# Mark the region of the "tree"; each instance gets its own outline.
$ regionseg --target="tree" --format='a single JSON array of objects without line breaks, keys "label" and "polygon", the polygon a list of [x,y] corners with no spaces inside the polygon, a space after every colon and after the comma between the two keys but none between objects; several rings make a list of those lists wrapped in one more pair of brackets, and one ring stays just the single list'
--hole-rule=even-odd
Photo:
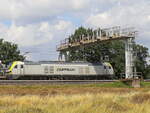
[{"label": "tree", "polygon": [[143,77],[146,78],[148,75],[150,67],[149,69],[150,66],[147,64],[146,58],[148,58],[149,57],[148,48],[145,47],[140,45],[136,44],[134,48],[136,52],[137,57],[135,63],[136,67],[138,71],[138,72],[142,72]]},{"label": "tree", "polygon": [[[105,56],[109,56],[109,61],[112,65],[114,69],[115,75],[119,77],[120,77],[120,73],[125,73],[125,46],[124,41],[120,41],[122,40],[118,41],[114,41],[97,44],[88,46],[83,46],[77,49],[72,49],[68,52],[70,53],[69,58],[70,61],[77,61],[75,60],[81,61],[96,62],[101,62],[103,57]],[[138,72],[142,72],[142,73],[144,76],[145,77],[147,71],[146,71],[148,66],[147,65],[146,59],[148,56],[148,48],[145,47],[134,43],[134,52],[135,50],[137,54],[137,58],[135,62],[136,66]],[[82,27],[81,27],[74,31],[76,32],[69,38],[71,38],[70,40],[74,39],[75,41],[76,36],[79,37],[82,35],[89,35],[91,36],[93,31],[95,30],[90,29],[86,29]]]},{"label": "tree", "polygon": [[20,55],[20,51],[18,50],[18,46],[15,44],[5,41],[2,39],[0,39],[0,60],[3,62],[1,63],[8,64],[13,61],[20,60],[18,61],[22,61],[26,58],[24,56]]},{"label": "tree", "polygon": [[147,65],[146,69],[145,70],[145,74],[144,78],[149,79],[150,79],[150,65]]}]

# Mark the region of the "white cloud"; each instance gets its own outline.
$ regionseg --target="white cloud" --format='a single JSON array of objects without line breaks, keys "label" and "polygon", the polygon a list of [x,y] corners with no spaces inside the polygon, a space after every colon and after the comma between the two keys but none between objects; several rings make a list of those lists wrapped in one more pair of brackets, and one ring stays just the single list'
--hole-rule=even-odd
[{"label": "white cloud", "polygon": [[150,15],[147,16],[148,20],[149,22],[150,20]]},{"label": "white cloud", "polygon": [[128,1],[127,3],[127,0],[117,2],[120,3],[115,5],[110,9],[106,10],[103,12],[99,12],[96,14],[90,16],[85,22],[91,26],[102,26],[119,25],[134,25],[139,27],[140,26],[147,24],[150,13],[150,6],[149,8],[150,2],[146,2],[143,0],[136,3],[136,1],[134,0],[135,3],[133,4],[128,4],[132,2]]},{"label": "white cloud", "polygon": [[[57,34],[59,32],[60,34],[60,35],[64,32],[65,32],[72,27],[72,23],[70,22],[59,20],[61,21],[54,22],[56,23],[51,24],[47,22],[43,22],[35,24],[30,24],[23,26],[18,26],[14,24],[13,24],[9,27],[8,27],[3,24],[1,24],[0,36],[6,40],[9,41],[19,44],[19,46],[31,46],[43,44],[48,42],[54,38]],[[58,31],[61,31],[61,34],[60,32]]]},{"label": "white cloud", "polygon": [[2,0],[0,2],[0,19],[6,19],[11,18],[11,7],[10,9],[11,5],[10,2],[7,0],[2,1]]},{"label": "white cloud", "polygon": [[73,0],[58,0],[60,1],[54,0],[7,0],[3,1],[1,0],[0,3],[0,17],[1,21],[3,19],[13,20],[12,19],[22,23],[32,22],[34,21],[38,21],[44,19],[52,18],[55,16],[57,16],[63,13],[69,13],[78,11],[85,10],[85,9],[89,3],[90,0],[79,0],[81,1]]},{"label": "white cloud", "polygon": [[63,30],[68,28],[68,25],[69,27],[71,23],[69,22],[63,21],[59,21],[58,24],[57,24],[53,27],[57,30]]},{"label": "white cloud", "polygon": [[90,4],[90,0],[71,0],[71,7],[73,7],[73,9],[79,11],[83,9],[87,10],[84,8],[88,8],[86,7],[90,5],[89,2]]},{"label": "white cloud", "polygon": [[111,22],[110,16],[106,11],[105,13],[101,13],[96,15],[92,15],[86,20],[86,24],[91,27],[105,27],[109,25],[110,27],[110,24],[114,24]]},{"label": "white cloud", "polygon": [[[119,26],[128,27],[132,26],[136,28],[139,32],[139,38],[137,39],[138,41],[143,43],[143,40],[150,41],[150,31],[149,33],[150,27],[150,6],[150,1],[146,0],[142,0],[137,2],[136,0],[129,1],[127,0],[124,0],[120,1],[114,5],[113,4],[110,10],[109,8],[102,12],[98,12],[95,14],[94,15],[92,14],[86,19],[85,24],[86,26],[93,27],[104,27]],[[149,46],[150,49],[150,45],[146,45]],[[114,0],[110,0],[112,1]],[[144,39],[142,40],[140,39]]]},{"label": "white cloud", "polygon": [[[149,32],[150,26],[150,0],[139,0],[141,1],[133,0],[0,0],[0,36],[6,40],[14,42],[22,46],[26,47],[34,45],[39,45],[47,43],[56,43],[56,39],[58,42],[71,34],[75,27],[83,25],[89,27],[109,27],[121,25],[122,26],[131,26],[136,27],[139,31],[139,37],[138,41],[144,44],[150,41],[150,30]],[[14,24],[10,25],[11,21]],[[147,44],[149,47],[150,49],[150,44]]]}]

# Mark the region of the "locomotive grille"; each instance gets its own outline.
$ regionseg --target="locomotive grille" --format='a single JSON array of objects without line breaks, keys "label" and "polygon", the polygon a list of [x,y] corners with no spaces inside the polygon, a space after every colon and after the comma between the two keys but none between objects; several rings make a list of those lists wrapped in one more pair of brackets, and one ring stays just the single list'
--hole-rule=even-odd
[{"label": "locomotive grille", "polygon": [[50,66],[49,68],[50,74],[54,74],[54,66]]},{"label": "locomotive grille", "polygon": [[88,74],[89,74],[89,67],[86,67],[85,69],[85,73]]},{"label": "locomotive grille", "polygon": [[48,66],[45,66],[44,71],[46,73],[48,73]]},{"label": "locomotive grille", "polygon": [[83,74],[83,67],[80,67],[79,70],[79,74]]}]

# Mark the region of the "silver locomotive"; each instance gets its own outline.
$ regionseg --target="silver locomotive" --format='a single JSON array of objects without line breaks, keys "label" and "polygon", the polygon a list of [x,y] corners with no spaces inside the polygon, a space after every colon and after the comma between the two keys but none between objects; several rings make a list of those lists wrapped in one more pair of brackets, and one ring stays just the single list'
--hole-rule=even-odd
[{"label": "silver locomotive", "polygon": [[93,79],[110,79],[113,77],[114,73],[114,71],[110,63],[107,62],[103,63],[96,63],[78,62],[60,62],[56,61],[44,62],[28,62],[14,61],[10,67],[8,71],[7,78],[10,79],[48,79],[55,80],[59,79],[64,80],[79,80],[88,79],[86,80]]}]

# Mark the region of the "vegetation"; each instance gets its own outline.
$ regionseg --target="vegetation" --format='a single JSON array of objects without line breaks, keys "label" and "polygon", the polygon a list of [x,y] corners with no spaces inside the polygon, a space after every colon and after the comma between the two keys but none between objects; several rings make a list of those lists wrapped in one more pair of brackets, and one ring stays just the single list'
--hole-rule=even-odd
[{"label": "vegetation", "polygon": [[[125,46],[124,41],[110,41],[112,42],[107,42],[84,47],[84,46],[80,48],[72,50],[69,51],[69,60],[72,61],[80,61],[97,62],[101,62],[105,56],[107,56],[109,57],[109,61],[112,65],[114,69],[115,73],[118,77],[120,77],[120,73],[124,73],[125,71]],[[135,62],[137,70],[137,72],[142,72],[142,76],[143,75],[145,79],[150,72],[150,66],[147,64],[146,59],[149,55],[148,50],[149,49],[145,47],[137,44],[134,41],[134,49],[135,53],[137,56],[137,58]],[[77,29],[74,34],[69,37],[69,41],[71,42],[75,40],[77,40],[83,35],[85,36],[90,35],[95,32],[95,31],[91,29],[87,29],[83,27],[81,27]]]},{"label": "vegetation", "polygon": [[150,111],[149,107],[150,103],[150,94],[148,91],[143,93],[139,91],[133,91],[129,93],[124,93],[112,92],[108,91],[110,92],[104,92],[93,94],[94,93],[74,94],[66,94],[41,96],[39,95],[34,95],[16,96],[12,95],[4,96],[0,96],[0,113],[149,113]]},{"label": "vegetation", "polygon": [[133,91],[140,91],[142,92],[149,91],[150,85],[150,83],[148,82],[141,82],[142,88],[136,89],[132,88],[132,87],[122,83],[123,82],[113,82],[115,83],[111,83],[95,84],[80,84],[82,85],[73,84],[55,85],[18,85],[0,85],[0,96],[7,95],[15,95],[19,96],[26,95],[43,95],[41,96],[50,95],[55,95],[77,94],[93,93],[94,94],[105,92],[109,92],[124,93],[131,93]]},{"label": "vegetation", "polygon": [[150,103],[150,94],[149,90],[150,84],[148,83],[142,82],[142,86],[147,88],[130,88],[126,85],[125,85],[120,82],[115,82],[117,83],[94,84],[70,85],[18,85],[20,86],[14,85],[0,85],[0,113],[149,113],[150,111],[149,107]]},{"label": "vegetation", "polygon": [[18,50],[18,46],[15,44],[13,44],[9,42],[5,41],[2,39],[0,39],[0,61],[1,59],[2,63],[7,64],[13,61],[20,60],[18,61],[23,61],[25,59],[24,56],[20,55],[20,51]]}]

